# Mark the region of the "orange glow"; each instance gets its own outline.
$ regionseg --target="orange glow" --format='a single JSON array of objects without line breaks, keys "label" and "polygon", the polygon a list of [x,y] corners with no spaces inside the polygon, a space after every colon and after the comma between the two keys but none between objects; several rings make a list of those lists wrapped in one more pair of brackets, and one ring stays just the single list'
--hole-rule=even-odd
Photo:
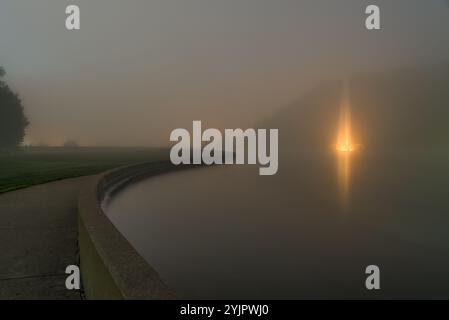
[{"label": "orange glow", "polygon": [[337,146],[337,151],[344,152],[351,152],[355,150],[355,148],[349,143],[343,143],[345,144],[341,144]]},{"label": "orange glow", "polygon": [[351,178],[351,151],[342,151],[338,153],[337,166],[338,181],[340,193],[340,198],[342,209],[346,209],[348,203],[350,190]]},{"label": "orange glow", "polygon": [[353,153],[361,147],[354,142],[354,138],[351,121],[351,114],[348,89],[346,86],[341,108],[336,143],[334,147],[337,152],[337,170],[338,180],[342,210],[346,211],[349,205],[349,201],[351,182],[351,168]]},{"label": "orange glow", "polygon": [[344,152],[346,153],[355,151],[357,147],[353,141],[351,129],[351,115],[350,110],[349,103],[345,101],[342,106],[338,134],[337,139],[336,150],[340,152]]}]

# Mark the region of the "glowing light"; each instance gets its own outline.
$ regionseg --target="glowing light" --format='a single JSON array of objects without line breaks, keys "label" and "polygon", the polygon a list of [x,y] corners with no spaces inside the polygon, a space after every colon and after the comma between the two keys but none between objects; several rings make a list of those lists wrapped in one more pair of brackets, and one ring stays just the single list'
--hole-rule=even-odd
[{"label": "glowing light", "polygon": [[351,129],[351,116],[349,104],[347,101],[344,101],[341,108],[341,113],[338,134],[336,148],[337,151],[346,153],[355,151],[357,147],[353,141]]},{"label": "glowing light", "polygon": [[355,151],[355,149],[352,145],[348,143],[345,143],[341,145],[337,145],[337,151],[344,152],[350,152]]},{"label": "glowing light", "polygon": [[353,159],[353,153],[359,149],[360,145],[355,143],[352,130],[350,105],[348,88],[346,84],[343,96],[343,100],[341,106],[340,116],[338,128],[336,144],[333,145],[337,153],[337,169],[338,181],[340,193],[341,207],[343,211],[347,211],[349,205],[349,201],[351,182],[351,164]]}]

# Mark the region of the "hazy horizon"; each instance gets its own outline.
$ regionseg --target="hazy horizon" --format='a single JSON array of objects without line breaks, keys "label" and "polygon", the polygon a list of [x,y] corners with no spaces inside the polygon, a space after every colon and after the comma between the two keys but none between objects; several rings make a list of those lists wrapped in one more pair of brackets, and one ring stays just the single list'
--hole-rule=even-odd
[{"label": "hazy horizon", "polygon": [[7,70],[6,80],[21,97],[31,124],[27,130],[25,143],[59,145],[72,138],[82,145],[160,146],[169,144],[169,132],[176,127],[190,127],[192,120],[202,120],[205,126],[221,128],[247,127],[274,113],[280,108],[300,98],[302,94],[324,81],[343,78],[356,72],[377,72],[407,66],[437,64],[449,58],[449,12],[446,0],[375,1],[381,8],[381,30],[371,32],[364,29],[365,9],[371,1],[346,0],[342,1],[268,1],[252,0],[238,1],[174,0],[134,1],[100,0],[94,1],[74,0],[69,3],[79,5],[81,10],[81,31],[69,32],[64,28],[66,1],[46,0],[33,1],[5,0],[0,4],[0,64]]}]

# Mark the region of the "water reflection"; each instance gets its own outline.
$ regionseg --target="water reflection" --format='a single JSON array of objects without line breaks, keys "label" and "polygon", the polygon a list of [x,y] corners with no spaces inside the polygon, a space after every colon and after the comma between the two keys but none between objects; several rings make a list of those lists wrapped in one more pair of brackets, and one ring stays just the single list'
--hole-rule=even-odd
[{"label": "water reflection", "polygon": [[[447,192],[437,193],[427,187],[430,177],[435,185],[447,185],[447,158],[431,159],[423,156],[411,158],[407,154],[394,157],[365,150],[348,153],[341,152],[331,153],[303,153],[299,159],[284,159],[282,170],[277,176],[260,177],[255,166],[221,166],[181,171],[141,181],[125,189],[114,197],[106,209],[107,215],[138,251],[159,273],[181,298],[218,299],[345,298],[372,298],[372,293],[364,288],[364,270],[368,264],[380,265],[385,272],[382,279],[387,285],[375,297],[396,298],[449,297],[449,255],[447,226],[449,207]],[[341,194],[342,202],[352,214],[339,215],[336,191]]]},{"label": "water reflection", "polygon": [[338,181],[340,196],[341,210],[346,211],[348,207],[350,190],[351,176],[351,152],[337,152],[337,167]]}]

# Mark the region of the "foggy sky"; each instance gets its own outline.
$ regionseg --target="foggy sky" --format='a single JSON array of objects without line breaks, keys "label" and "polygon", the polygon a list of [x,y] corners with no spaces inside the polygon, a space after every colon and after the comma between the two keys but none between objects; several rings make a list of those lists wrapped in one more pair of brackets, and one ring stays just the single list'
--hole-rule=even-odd
[{"label": "foggy sky", "polygon": [[[71,138],[84,145],[168,145],[170,130],[179,127],[190,127],[192,120],[202,120],[205,126],[223,128],[248,127],[299,97],[318,83],[333,78],[342,78],[354,72],[376,70],[409,65],[436,63],[449,57],[449,12],[446,0],[399,0],[393,1],[325,0],[128,0],[1,0],[0,5],[0,63],[8,73],[6,79],[21,96],[31,124],[27,131],[26,142],[58,145]],[[381,6],[381,31],[367,31],[364,26],[364,10],[369,3]],[[65,6],[76,3],[81,8],[81,31],[65,30]]]}]

